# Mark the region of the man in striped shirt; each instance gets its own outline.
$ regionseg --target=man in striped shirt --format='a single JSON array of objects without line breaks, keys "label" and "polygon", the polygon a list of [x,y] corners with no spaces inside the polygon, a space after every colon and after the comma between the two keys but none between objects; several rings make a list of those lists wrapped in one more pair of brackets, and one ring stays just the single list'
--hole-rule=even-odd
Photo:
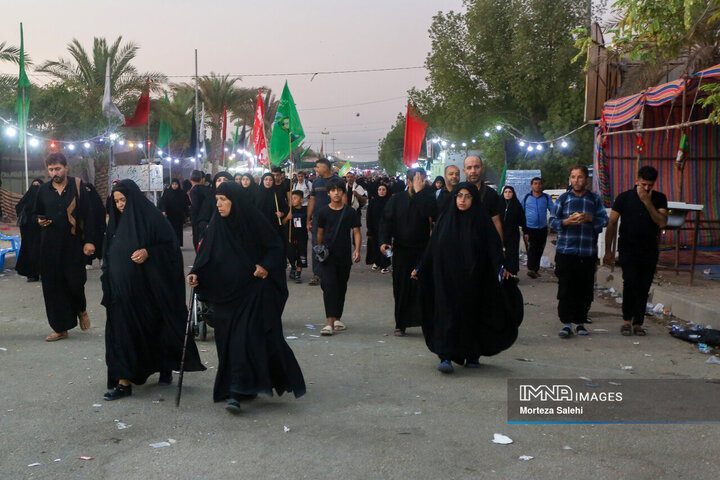
[{"label": "man in striped shirt", "polygon": [[608,223],[608,217],[600,197],[586,188],[589,175],[587,167],[580,165],[571,168],[570,176],[571,190],[561,195],[555,203],[550,223],[553,230],[558,232],[555,262],[555,273],[559,280],[557,297],[558,301],[558,314],[563,327],[559,334],[560,338],[568,338],[573,335],[572,324],[576,324],[577,335],[588,335],[585,325],[589,309],[593,299],[594,276],[598,257],[597,244],[598,236]]}]

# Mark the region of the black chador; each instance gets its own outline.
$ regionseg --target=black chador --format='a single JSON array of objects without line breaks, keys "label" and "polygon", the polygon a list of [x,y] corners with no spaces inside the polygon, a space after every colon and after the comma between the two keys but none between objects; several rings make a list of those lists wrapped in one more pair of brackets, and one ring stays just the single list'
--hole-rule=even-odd
[{"label": "black chador", "polygon": [[428,186],[421,191],[412,195],[407,191],[395,194],[386,205],[380,225],[380,243],[392,245],[393,291],[395,302],[395,313],[396,329],[404,332],[405,328],[420,326],[422,311],[425,306],[416,282],[412,281],[410,277],[412,271],[417,265],[430,237],[432,219],[436,214],[436,203],[434,195],[434,188]]},{"label": "black chador", "polygon": [[[382,185],[385,194],[382,197],[377,194],[370,199],[366,217],[367,231],[367,243],[366,264],[371,265],[375,265],[379,268],[386,269],[390,264],[390,259],[381,253],[379,240],[380,226],[386,205],[390,199],[390,195],[386,186]],[[376,187],[376,191],[381,189]]]},{"label": "black chador", "polygon": [[40,240],[41,231],[37,222],[32,216],[32,209],[34,208],[40,187],[43,182],[41,179],[34,179],[29,189],[15,207],[22,240],[19,255],[16,264],[16,270],[19,274],[28,278],[28,281],[35,281],[39,278],[40,272]]},{"label": "black chador", "polygon": [[453,192],[465,190],[473,196],[472,205],[469,210],[461,211],[453,201],[438,220],[418,271],[423,294],[431,299],[432,307],[424,311],[423,322],[423,331],[428,348],[443,360],[451,360],[461,364],[466,363],[477,364],[478,357],[494,355],[510,347],[516,339],[523,314],[523,302],[521,293],[512,279],[500,282],[500,273],[503,262],[502,242],[489,217],[480,204],[477,187],[470,183],[460,183]]},{"label": "black chador", "polygon": [[97,249],[101,238],[97,238],[100,228],[96,228],[92,207],[91,191],[84,182],[68,175],[66,186],[59,194],[51,181],[40,186],[32,218],[36,223],[38,214],[53,222],[48,226],[41,228],[40,269],[46,311],[51,328],[58,334],[71,329],[78,325],[78,315],[86,311],[86,301],[84,286],[87,278],[86,269],[88,258],[83,252],[83,246],[87,243],[93,244]]},{"label": "black chador", "polygon": [[[225,182],[218,187],[217,194],[226,196],[232,203],[229,215],[225,217],[217,213],[210,222],[191,273],[197,275],[197,293],[214,305],[214,330],[219,362],[213,397],[216,402],[228,399],[237,400],[247,395],[293,392],[296,397],[303,395],[306,389],[302,373],[293,353],[284,339],[281,318],[288,295],[284,271],[286,263],[284,248],[276,227],[253,206],[247,202],[242,187],[234,182]],[[256,265],[262,266],[268,273],[267,279],[255,277]]]},{"label": "black chador", "polygon": [[[173,178],[170,189],[165,190],[160,201],[160,209],[165,213],[166,217],[172,226],[178,240],[180,246],[183,246],[183,225],[188,215],[189,211],[190,201],[188,195],[181,189],[179,180]],[[173,188],[176,184],[178,188]]]},{"label": "black chador", "polygon": [[[115,205],[111,208],[105,241],[102,271],[103,303],[107,311],[106,334],[106,362],[108,370],[108,388],[114,388],[121,378],[142,385],[152,373],[179,370],[188,312],[185,302],[185,286],[182,255],[173,228],[158,209],[147,199],[132,180],[121,180],[112,190],[125,196],[126,204],[122,214]],[[204,371],[194,340],[189,338],[184,367],[185,371]],[[136,263],[132,258],[133,254],[142,248],[148,252],[144,262]]]}]

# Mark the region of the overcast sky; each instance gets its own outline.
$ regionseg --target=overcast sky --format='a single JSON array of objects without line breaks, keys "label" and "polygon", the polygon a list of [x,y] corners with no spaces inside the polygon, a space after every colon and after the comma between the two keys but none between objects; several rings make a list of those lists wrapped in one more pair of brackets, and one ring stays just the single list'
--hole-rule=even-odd
[{"label": "overcast sky", "polygon": [[[343,0],[274,0],[266,2],[241,0],[165,1],[156,0],[113,2],[106,0],[6,0],[0,19],[0,42],[19,45],[19,23],[23,21],[26,50],[36,62],[68,56],[66,46],[75,37],[90,50],[94,36],[114,40],[118,35],[141,46],[135,65],[140,71],[157,70],[169,75],[172,81],[190,81],[194,71],[194,49],[198,48],[200,76],[211,72],[244,75],[242,86],[269,86],[279,96],[286,79],[297,104],[307,137],[306,144],[319,149],[323,129],[327,129],[335,140],[335,149],[360,161],[376,160],[377,144],[393,124],[397,114],[405,111],[406,91],[413,86],[424,87],[427,72],[423,69],[373,73],[318,75],[311,83],[310,76],[250,76],[256,74],[350,70],[422,66],[430,47],[427,31],[436,12],[462,9],[462,0],[366,0],[362,2]],[[17,73],[16,67],[5,63],[0,68],[3,73]],[[48,79],[28,72],[32,81],[42,83]]]}]

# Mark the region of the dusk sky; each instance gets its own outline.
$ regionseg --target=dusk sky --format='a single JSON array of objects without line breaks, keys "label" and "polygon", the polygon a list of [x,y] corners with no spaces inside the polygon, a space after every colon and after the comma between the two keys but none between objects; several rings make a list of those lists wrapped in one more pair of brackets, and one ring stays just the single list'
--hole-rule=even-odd
[{"label": "dusk sky", "polygon": [[[157,0],[114,2],[103,0],[12,0],[4,7],[0,23],[0,41],[19,45],[19,23],[23,21],[26,50],[36,63],[60,57],[69,58],[65,46],[76,37],[89,51],[94,35],[112,40],[118,36],[141,45],[135,64],[139,71],[162,71],[174,82],[191,81],[194,70],[194,48],[198,49],[200,73],[243,74],[242,87],[269,86],[279,96],[286,78],[297,104],[307,137],[305,143],[319,150],[323,128],[335,139],[335,150],[354,157],[354,161],[371,161],[377,159],[377,144],[393,124],[398,113],[405,111],[407,89],[426,86],[424,69],[371,73],[319,75],[311,82],[311,76],[251,76],[257,74],[351,70],[422,66],[431,45],[427,31],[436,12],[462,9],[462,0],[367,0],[362,2],[315,0],[302,1],[280,0],[265,2],[214,0],[198,1],[161,1]],[[49,78],[28,71],[31,81],[44,84]],[[6,63],[0,69],[4,73],[17,73],[17,67]]]}]

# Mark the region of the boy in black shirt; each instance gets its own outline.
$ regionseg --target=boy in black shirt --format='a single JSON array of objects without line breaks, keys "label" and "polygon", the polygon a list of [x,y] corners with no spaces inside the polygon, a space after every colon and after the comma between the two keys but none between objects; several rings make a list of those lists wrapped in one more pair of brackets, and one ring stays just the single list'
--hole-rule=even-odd
[{"label": "boy in black shirt", "polygon": [[616,236],[618,219],[622,216],[618,241],[619,258],[623,273],[623,301],[622,308],[624,323],[621,328],[621,334],[627,336],[633,334],[642,336],[646,335],[646,330],[642,328],[647,300],[659,257],[658,238],[660,231],[667,223],[668,214],[667,205],[667,197],[663,194],[653,190],[658,173],[654,167],[644,166],[639,169],[635,188],[624,192],[617,196],[612,208],[606,233],[606,251],[603,263],[614,266],[615,260],[612,249]]},{"label": "boy in black shirt", "polygon": [[[318,244],[325,244],[329,251],[329,256],[324,262],[320,263],[321,279],[321,285],[327,320],[326,326],[322,328],[321,335],[327,336],[331,335],[336,331],[346,330],[344,323],[340,320],[342,316],[350,271],[352,264],[360,261],[360,248],[361,244],[360,219],[353,209],[342,202],[345,194],[344,182],[336,177],[327,181],[327,189],[330,200],[330,204],[317,211],[318,233]],[[353,252],[350,234],[351,229],[353,234],[355,248]]]},{"label": "boy in black shirt", "polygon": [[287,256],[291,266],[290,279],[295,281],[298,284],[302,283],[301,276],[302,268],[307,266],[307,242],[308,238],[307,223],[307,207],[302,205],[304,193],[305,192],[298,190],[292,192],[292,209],[291,207],[292,218],[290,239]]}]

